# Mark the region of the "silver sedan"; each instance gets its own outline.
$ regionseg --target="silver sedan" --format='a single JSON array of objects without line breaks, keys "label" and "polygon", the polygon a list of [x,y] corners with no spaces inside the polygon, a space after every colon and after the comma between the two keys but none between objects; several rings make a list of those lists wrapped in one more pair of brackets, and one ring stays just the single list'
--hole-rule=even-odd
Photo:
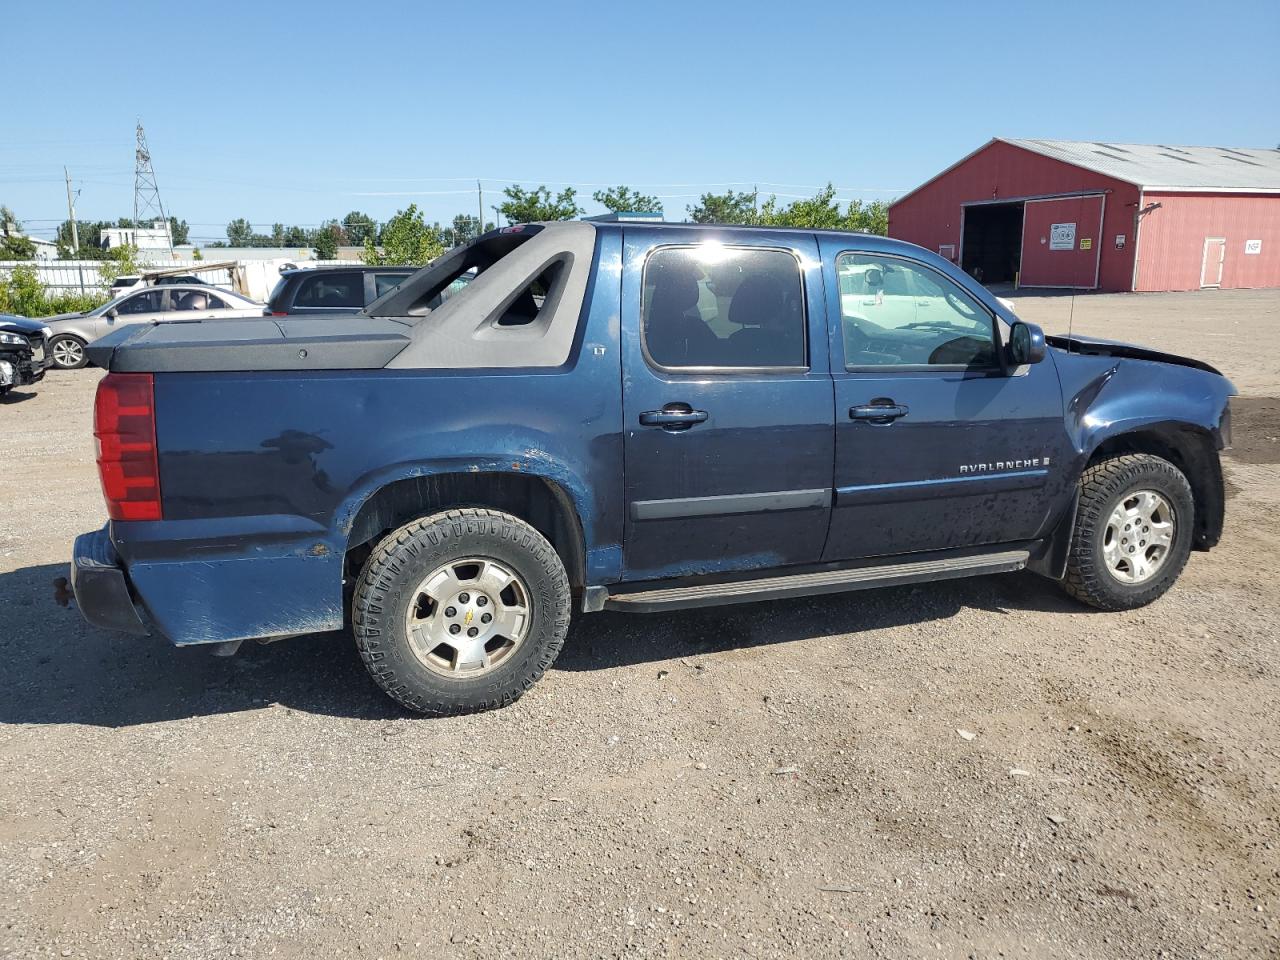
[{"label": "silver sedan", "polygon": [[60,369],[78,369],[87,363],[85,345],[121,327],[158,322],[172,322],[177,320],[262,317],[264,305],[241,295],[209,286],[171,284],[132,290],[91,311],[48,318],[46,322],[51,331],[48,341],[51,365]]}]

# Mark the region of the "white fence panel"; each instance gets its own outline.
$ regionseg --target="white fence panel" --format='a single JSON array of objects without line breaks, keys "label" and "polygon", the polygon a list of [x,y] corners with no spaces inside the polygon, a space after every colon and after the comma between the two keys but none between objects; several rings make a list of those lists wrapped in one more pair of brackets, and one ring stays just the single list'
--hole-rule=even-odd
[{"label": "white fence panel", "polygon": [[[38,280],[50,293],[105,293],[107,286],[100,269],[103,262],[94,260],[78,261],[29,261],[0,261],[0,281],[5,280],[14,267],[29,267],[35,270]],[[265,300],[278,278],[280,261],[237,261],[246,287],[242,292],[258,300]],[[227,269],[208,269],[207,261],[179,260],[164,263],[164,269],[185,269],[203,281],[215,286],[234,289]],[[141,266],[141,270],[156,269],[150,266]]]}]

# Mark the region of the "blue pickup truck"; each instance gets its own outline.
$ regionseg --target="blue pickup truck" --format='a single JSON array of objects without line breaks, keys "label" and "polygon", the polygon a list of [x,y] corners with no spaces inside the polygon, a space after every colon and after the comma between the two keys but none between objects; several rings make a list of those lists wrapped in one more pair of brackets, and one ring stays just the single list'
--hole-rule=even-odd
[{"label": "blue pickup truck", "polygon": [[[1046,337],[948,262],[920,248],[880,237],[836,232],[686,225],[570,222],[505,227],[441,257],[354,316],[173,323],[123,330],[87,348],[92,361],[107,369],[94,405],[99,467],[110,523],[76,540],[72,580],[79,609],[93,625],[140,634],[157,631],[176,644],[237,644],[349,627],[374,679],[408,709],[441,715],[512,703],[554,663],[574,614],[603,610],[651,612],[1029,569],[1058,581],[1080,601],[1110,611],[1146,605],[1168,590],[1193,550],[1215,546],[1223,526],[1224,490],[1218,453],[1229,440],[1231,383],[1207,364],[1139,347],[1075,337]],[[466,290],[442,302],[438,296],[462,276]]]}]

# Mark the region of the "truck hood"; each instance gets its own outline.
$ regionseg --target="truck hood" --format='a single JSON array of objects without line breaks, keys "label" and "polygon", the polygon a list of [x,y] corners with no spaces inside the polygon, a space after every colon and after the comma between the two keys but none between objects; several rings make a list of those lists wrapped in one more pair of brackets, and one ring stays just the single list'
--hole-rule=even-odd
[{"label": "truck hood", "polygon": [[1205,362],[1165,352],[1152,348],[1082,335],[1046,335],[1046,341],[1050,346],[1070,353],[1097,356],[1107,356],[1151,361],[1172,364],[1201,370],[1221,376],[1221,372]]},{"label": "truck hood", "polygon": [[409,344],[408,327],[395,319],[356,316],[264,319],[217,319],[146,324],[122,328],[86,346],[86,353],[93,363],[108,370],[123,372],[272,371],[380,368]]}]

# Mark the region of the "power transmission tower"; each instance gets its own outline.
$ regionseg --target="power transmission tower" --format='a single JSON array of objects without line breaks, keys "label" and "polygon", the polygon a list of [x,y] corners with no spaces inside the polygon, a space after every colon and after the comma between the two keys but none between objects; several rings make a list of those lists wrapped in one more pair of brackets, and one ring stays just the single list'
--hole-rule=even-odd
[{"label": "power transmission tower", "polygon": [[152,224],[157,220],[161,221],[166,235],[171,259],[173,255],[172,230],[162,204],[143,127],[139,120],[136,127],[136,153],[133,216],[135,231],[142,228],[143,219]]}]

